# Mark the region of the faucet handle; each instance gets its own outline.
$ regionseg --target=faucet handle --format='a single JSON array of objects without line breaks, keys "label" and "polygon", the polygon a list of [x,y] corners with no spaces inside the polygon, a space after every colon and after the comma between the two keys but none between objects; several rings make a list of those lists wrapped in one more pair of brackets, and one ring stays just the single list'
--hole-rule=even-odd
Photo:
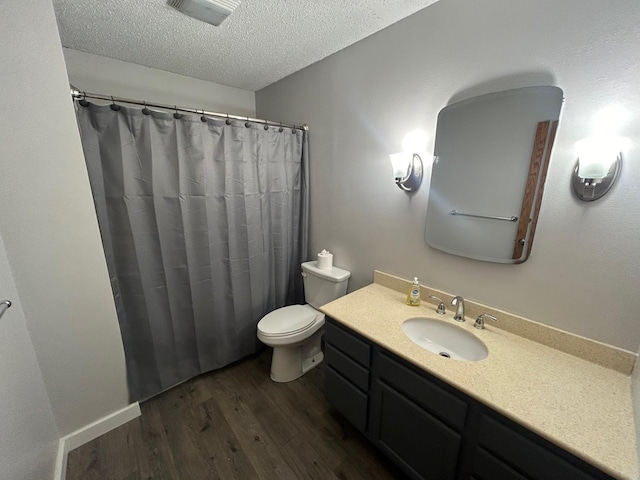
[{"label": "faucet handle", "polygon": [[498,321],[496,317],[492,315],[486,313],[482,313],[484,314],[479,315],[476,320],[474,324],[474,327],[478,329],[484,329],[484,319],[487,318],[491,320],[496,322]]},{"label": "faucet handle", "polygon": [[443,300],[438,297],[433,295],[429,295],[429,298],[432,298],[437,300],[440,302],[436,310],[436,313],[440,314],[444,314],[446,313],[445,309],[445,305],[443,301]]}]

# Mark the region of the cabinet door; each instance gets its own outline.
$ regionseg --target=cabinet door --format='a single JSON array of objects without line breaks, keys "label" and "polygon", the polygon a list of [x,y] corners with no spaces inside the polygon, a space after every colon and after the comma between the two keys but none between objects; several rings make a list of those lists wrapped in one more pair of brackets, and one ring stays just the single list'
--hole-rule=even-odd
[{"label": "cabinet door", "polygon": [[339,373],[330,366],[327,366],[325,373],[325,395],[329,403],[335,408],[361,432],[365,432],[367,427],[368,401],[368,396],[357,388]]},{"label": "cabinet door", "polygon": [[438,420],[419,406],[382,381],[378,379],[374,386],[371,414],[372,437],[375,443],[414,479],[435,480],[453,480],[455,476],[461,436]]},{"label": "cabinet door", "polygon": [[467,402],[437,384],[437,380],[425,372],[417,371],[401,359],[387,352],[382,351],[375,356],[376,370],[376,376],[386,384],[400,392],[415,403],[458,432],[464,430],[467,412]]}]

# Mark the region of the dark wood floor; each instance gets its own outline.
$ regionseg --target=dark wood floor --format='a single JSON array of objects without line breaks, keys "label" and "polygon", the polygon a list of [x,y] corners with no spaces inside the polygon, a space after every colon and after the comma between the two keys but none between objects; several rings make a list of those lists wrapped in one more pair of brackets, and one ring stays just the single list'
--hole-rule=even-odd
[{"label": "dark wood floor", "polygon": [[294,382],[279,384],[270,381],[269,374],[271,352],[269,348],[262,353],[220,370],[193,379],[142,404],[142,416],[69,453],[66,480],[88,480],[97,479],[120,480],[167,479],[189,480],[210,479],[258,479],[381,480],[406,478],[382,456],[365,438],[329,407],[322,392],[324,365],[320,366]]}]

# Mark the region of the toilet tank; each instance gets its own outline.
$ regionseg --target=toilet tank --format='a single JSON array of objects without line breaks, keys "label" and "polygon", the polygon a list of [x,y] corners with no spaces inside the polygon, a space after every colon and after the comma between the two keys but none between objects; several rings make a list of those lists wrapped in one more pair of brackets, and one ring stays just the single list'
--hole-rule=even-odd
[{"label": "toilet tank", "polygon": [[302,263],[305,298],[306,303],[317,309],[321,306],[330,302],[346,294],[348,281],[351,272],[333,266],[330,270],[319,269],[316,261]]}]

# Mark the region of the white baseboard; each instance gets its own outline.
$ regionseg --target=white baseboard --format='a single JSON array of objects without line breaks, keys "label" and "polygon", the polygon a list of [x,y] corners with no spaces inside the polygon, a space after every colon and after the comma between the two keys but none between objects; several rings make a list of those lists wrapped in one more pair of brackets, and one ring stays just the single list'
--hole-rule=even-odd
[{"label": "white baseboard", "polygon": [[54,476],[54,480],[65,480],[67,460],[68,453],[78,447],[128,422],[141,415],[139,404],[136,402],[122,409],[102,418],[63,437],[59,441],[58,452],[57,456]]}]

